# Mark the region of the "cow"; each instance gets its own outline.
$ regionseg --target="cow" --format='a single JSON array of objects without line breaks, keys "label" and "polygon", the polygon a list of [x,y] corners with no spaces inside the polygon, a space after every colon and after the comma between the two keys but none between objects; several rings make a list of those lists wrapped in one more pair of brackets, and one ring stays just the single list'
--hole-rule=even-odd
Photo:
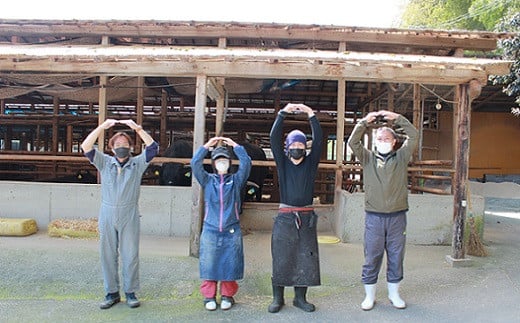
[{"label": "cow", "polygon": [[[161,166],[159,185],[180,186],[191,186],[191,166],[180,163],[165,163]],[[245,188],[243,194],[243,201],[261,201],[262,197],[262,190],[265,178],[268,174],[269,170],[267,166],[253,166]],[[192,142],[185,140],[176,140],[165,150],[164,157],[181,158],[191,158],[193,153],[193,147]],[[267,160],[265,152],[258,146],[247,141],[239,143],[244,146],[246,151],[252,160]],[[207,171],[212,172],[211,165],[204,165]],[[237,158],[232,153],[233,159]],[[208,158],[210,158],[208,153]]]},{"label": "cow", "polygon": [[[191,178],[191,168],[189,165],[185,165],[181,163],[175,163],[164,163],[161,168],[160,173],[160,179],[159,181],[160,185],[171,186],[191,186],[192,179]],[[164,153],[164,157],[181,158],[191,158],[193,153],[193,147],[192,142],[185,140],[177,140],[166,149]]]}]

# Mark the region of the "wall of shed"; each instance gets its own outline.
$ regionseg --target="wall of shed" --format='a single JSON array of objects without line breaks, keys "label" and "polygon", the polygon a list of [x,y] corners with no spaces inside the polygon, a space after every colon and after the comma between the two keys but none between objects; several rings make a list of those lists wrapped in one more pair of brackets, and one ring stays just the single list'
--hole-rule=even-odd
[{"label": "wall of shed", "polygon": [[[39,183],[0,181],[0,189],[3,193],[0,197],[0,218],[35,218],[40,230],[46,230],[49,223],[56,219],[80,219],[97,218],[100,200],[100,186],[95,184]],[[180,237],[188,237],[190,233],[191,187],[151,186],[143,185],[141,189],[140,207],[141,215],[141,234]],[[451,244],[453,205],[453,196],[423,195],[411,194],[409,198],[410,204],[408,219],[408,243],[419,244]],[[318,225],[318,233],[327,235],[334,234],[341,238],[343,242],[362,242],[363,235],[364,203],[364,194],[342,191],[338,196],[337,207],[317,205],[316,212],[319,216]],[[258,208],[251,204],[246,204],[242,217],[242,227],[247,231],[270,231],[278,208],[274,203],[266,207]],[[471,199],[474,214],[483,214],[484,206],[484,198],[475,197]]]},{"label": "wall of shed", "polygon": [[[520,147],[518,144],[518,138],[520,138],[520,118],[515,117],[509,113],[485,112],[472,112],[471,121],[470,153],[469,164],[469,178],[483,178],[483,174],[520,174],[520,166],[517,161],[520,160]],[[452,112],[441,111],[439,114],[439,130],[425,130],[423,133],[423,146],[428,147],[438,147],[438,150],[423,149],[423,160],[432,159],[449,160],[453,160],[453,117]]]},{"label": "wall of shed", "polygon": [[[407,214],[407,243],[413,244],[430,245],[450,245],[452,241],[453,219],[453,196],[425,194],[409,194],[409,210]],[[343,191],[340,196],[340,200],[338,204],[338,214],[343,215],[338,220],[337,226],[338,230],[337,234],[343,242],[361,243],[363,241],[364,227],[364,193],[350,193]],[[485,199],[481,196],[472,195],[472,212],[475,216],[484,217]]]}]

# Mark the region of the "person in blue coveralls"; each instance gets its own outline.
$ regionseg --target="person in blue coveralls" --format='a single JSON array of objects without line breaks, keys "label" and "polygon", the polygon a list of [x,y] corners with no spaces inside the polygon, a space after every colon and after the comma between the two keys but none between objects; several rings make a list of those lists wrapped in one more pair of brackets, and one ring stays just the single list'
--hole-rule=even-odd
[{"label": "person in blue coveralls", "polygon": [[[140,303],[135,294],[140,289],[139,272],[139,245],[140,223],[138,204],[142,176],[151,161],[158,153],[158,145],[146,131],[132,120],[121,120],[107,119],[89,134],[81,145],[85,155],[89,160],[99,171],[101,180],[101,205],[99,215],[100,251],[101,265],[106,295],[99,308],[107,309],[121,301],[118,267],[119,252],[121,256],[122,267],[123,289],[125,293],[127,305],[132,308],[139,307]],[[117,132],[109,141],[108,145],[114,155],[105,154],[94,147],[94,143],[103,131],[112,127],[117,124],[126,125],[137,133],[146,145],[142,153],[136,156],[132,156],[131,152],[133,144],[131,137],[124,132]]]},{"label": "person in blue coveralls", "polygon": [[[380,110],[369,113],[356,124],[348,141],[349,146],[363,166],[363,174],[365,197],[365,217],[364,250],[365,260],[362,270],[362,281],[366,294],[361,306],[362,310],[368,311],[374,307],[376,296],[376,285],[385,252],[387,260],[387,267],[386,274],[388,293],[388,298],[395,308],[402,309],[406,308],[406,304],[399,294],[399,285],[403,278],[403,264],[405,252],[408,199],[408,164],[418,144],[419,132],[403,115],[390,111]],[[387,126],[377,125],[378,120],[384,123],[389,121],[393,122],[393,126],[403,129],[407,137],[397,150],[398,138],[394,130]],[[375,135],[375,150],[368,150],[363,143],[364,133],[373,128],[377,128]]]},{"label": "person in blue coveralls", "polygon": [[[312,312],[316,309],[314,304],[307,302],[306,297],[308,286],[320,286],[320,272],[317,236],[317,216],[313,209],[314,184],[321,155],[323,136],[320,124],[312,109],[306,105],[288,103],[278,114],[273,124],[270,135],[271,149],[277,167],[280,197],[279,210],[274,222],[271,241],[273,302],[268,306],[268,312],[273,313],[280,311],[284,304],[284,286],[293,286],[295,295],[293,305],[307,312]],[[306,135],[298,129],[292,130],[286,137],[285,146],[282,145],[283,123],[287,114],[303,113],[307,115],[312,132],[312,143],[311,150],[307,155],[306,146]]]},{"label": "person in blue coveralls", "polygon": [[[203,224],[200,240],[199,265],[201,282],[200,291],[204,298],[203,302],[206,310],[212,311],[217,308],[217,285],[220,280],[221,310],[229,310],[235,302],[234,297],[238,290],[238,285],[236,281],[242,279],[244,274],[244,262],[243,243],[239,215],[242,190],[247,181],[251,168],[251,160],[243,146],[239,145],[231,139],[226,137],[213,137],[196,151],[191,162],[192,171],[196,179],[204,190],[204,198],[205,208]],[[239,167],[237,173],[230,173],[231,159],[231,154],[227,147],[219,146],[214,148],[211,153],[211,161],[214,172],[210,173],[203,168],[203,161],[211,147],[218,145],[221,141],[226,146],[231,147],[239,160]]]}]

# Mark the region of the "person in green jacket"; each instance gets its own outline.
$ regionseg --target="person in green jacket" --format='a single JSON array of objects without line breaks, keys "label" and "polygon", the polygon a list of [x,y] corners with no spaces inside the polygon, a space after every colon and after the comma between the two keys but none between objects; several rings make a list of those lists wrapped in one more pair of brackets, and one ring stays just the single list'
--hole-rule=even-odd
[{"label": "person in green jacket", "polygon": [[[363,166],[363,173],[365,197],[365,217],[364,250],[365,260],[362,270],[362,279],[366,295],[361,305],[362,310],[371,310],[375,303],[376,285],[384,254],[386,251],[388,297],[395,308],[404,309],[406,304],[399,294],[399,285],[403,277],[403,266],[406,238],[406,213],[408,209],[408,164],[418,143],[418,130],[403,116],[395,112],[381,110],[369,113],[357,123],[348,141],[350,147]],[[396,150],[398,138],[394,130],[386,126],[379,127],[375,132],[375,150],[370,150],[364,147],[362,140],[367,129],[376,128],[375,121],[381,119],[403,129],[407,137],[401,146]]]}]

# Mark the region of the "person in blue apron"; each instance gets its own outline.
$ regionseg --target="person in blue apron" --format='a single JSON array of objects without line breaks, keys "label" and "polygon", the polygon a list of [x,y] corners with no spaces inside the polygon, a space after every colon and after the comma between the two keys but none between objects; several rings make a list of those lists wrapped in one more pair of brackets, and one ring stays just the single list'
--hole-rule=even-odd
[{"label": "person in blue apron", "polygon": [[[284,306],[284,292],[285,286],[293,286],[295,297],[293,301],[293,305],[309,313],[315,310],[315,305],[307,302],[306,297],[308,286],[316,286],[321,285],[317,236],[317,217],[312,206],[314,194],[314,184],[322,149],[322,130],[318,120],[311,108],[303,104],[296,104],[288,103],[278,114],[273,124],[270,135],[271,149],[276,164],[278,175],[280,198],[279,212],[274,221],[271,241],[273,302],[268,306],[268,312],[277,313]],[[292,113],[307,113],[312,132],[312,145],[310,153],[306,154],[306,135],[299,130],[293,130],[287,135],[284,148],[280,139],[283,137],[283,123],[286,116]]]},{"label": "person in blue apron", "polygon": [[[106,295],[99,308],[107,309],[121,301],[118,267],[119,252],[121,256],[123,285],[127,305],[132,308],[139,307],[140,303],[135,294],[140,289],[139,274],[139,242],[140,224],[138,204],[142,176],[151,161],[158,153],[158,145],[151,136],[132,120],[121,120],[107,119],[87,136],[81,145],[85,155],[98,170],[101,178],[101,205],[99,214],[100,254],[102,270]],[[108,145],[115,156],[106,154],[93,147],[101,133],[115,125],[122,124],[127,126],[136,132],[147,146],[142,153],[136,156],[130,155],[133,144],[131,137],[123,132],[116,133],[109,141]]]},{"label": "person in blue apron", "polygon": [[[231,139],[226,137],[213,137],[196,151],[191,161],[191,165],[194,176],[204,190],[204,219],[200,238],[199,265],[200,276],[202,280],[200,291],[204,298],[204,307],[211,312],[217,308],[217,286],[220,281],[221,310],[229,310],[235,302],[234,297],[238,290],[237,280],[243,279],[244,273],[244,261],[243,244],[239,214],[242,193],[251,169],[251,160],[243,146],[239,145]],[[231,152],[224,146],[220,146],[213,149],[211,153],[211,160],[214,172],[210,173],[204,169],[203,160],[212,146],[222,143],[232,148],[239,161],[239,166],[236,173],[230,173],[231,159]]]},{"label": "person in blue apron", "polygon": [[[362,165],[365,196],[365,217],[364,250],[365,260],[362,270],[362,281],[366,294],[361,306],[362,310],[369,311],[375,306],[376,286],[385,251],[387,259],[387,271],[386,275],[388,292],[388,298],[395,308],[404,309],[406,304],[399,294],[399,285],[403,278],[403,264],[405,252],[408,199],[408,164],[418,144],[419,132],[405,117],[395,112],[382,110],[369,113],[356,124],[348,141],[349,146]],[[375,150],[370,150],[364,147],[363,138],[366,131],[372,129],[371,125],[377,128],[375,135]],[[397,150],[396,146],[398,137],[393,129],[382,125],[390,120],[395,127],[402,128],[406,134],[407,138]],[[381,120],[379,127],[373,124]]]}]

